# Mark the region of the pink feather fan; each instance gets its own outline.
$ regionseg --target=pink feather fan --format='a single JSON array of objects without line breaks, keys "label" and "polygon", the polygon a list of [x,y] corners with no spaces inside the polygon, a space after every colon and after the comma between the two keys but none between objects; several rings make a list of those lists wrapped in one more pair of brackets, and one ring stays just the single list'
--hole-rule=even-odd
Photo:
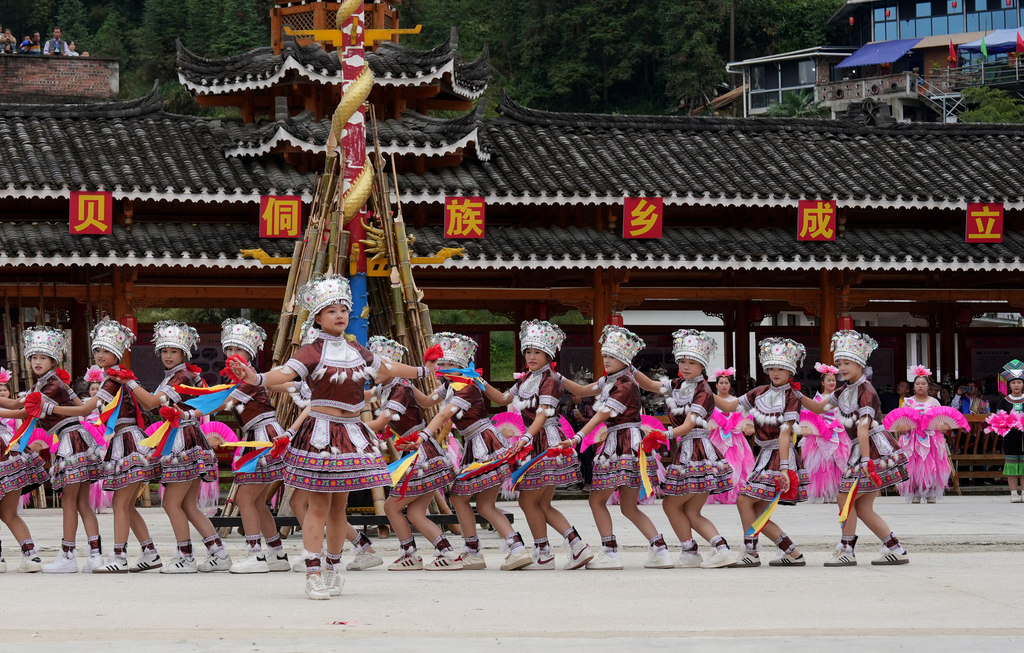
[{"label": "pink feather fan", "polygon": [[890,432],[906,432],[920,430],[922,425],[922,418],[920,413],[916,409],[907,406],[893,410],[883,418],[883,425],[886,430]]},{"label": "pink feather fan", "polygon": [[526,426],[522,416],[519,412],[507,411],[498,414],[494,416],[493,421],[498,431],[503,434],[508,441],[512,443],[526,435]]},{"label": "pink feather fan", "polygon": [[202,430],[209,440],[210,436],[217,436],[224,442],[238,442],[239,438],[233,429],[225,423],[212,420],[202,425]]},{"label": "pink feather fan", "polygon": [[947,406],[937,406],[928,410],[924,415],[922,421],[925,430],[940,430],[969,429],[969,425],[963,415],[957,410]]},{"label": "pink feather fan", "polygon": [[819,415],[811,411],[805,409],[800,412],[800,435],[814,437],[813,436],[830,438],[834,430],[833,425],[828,422]]},{"label": "pink feather fan", "polygon": [[1017,414],[1011,414],[1002,410],[995,413],[990,414],[986,420],[987,425],[985,429],[985,433],[994,433],[1002,437],[1006,436],[1010,430],[1017,429],[1022,429],[1022,422]]}]

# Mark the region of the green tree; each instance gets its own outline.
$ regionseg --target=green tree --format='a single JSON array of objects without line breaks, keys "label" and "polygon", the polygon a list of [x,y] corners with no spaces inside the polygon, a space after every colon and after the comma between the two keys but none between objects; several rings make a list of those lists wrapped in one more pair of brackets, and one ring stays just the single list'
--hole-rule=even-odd
[{"label": "green tree", "polygon": [[1002,90],[989,87],[973,87],[963,89],[962,96],[967,105],[971,108],[961,113],[960,120],[971,123],[1024,123],[1024,103]]},{"label": "green tree", "polygon": [[74,41],[79,52],[91,47],[90,38],[91,34],[87,26],[87,13],[81,0],[63,0],[60,5],[56,17],[56,24],[62,27],[64,38],[67,42]]},{"label": "green tree", "polygon": [[773,101],[764,113],[764,115],[772,117],[811,118],[824,116],[828,110],[814,100],[814,90],[804,89],[797,91],[783,91],[781,102]]}]

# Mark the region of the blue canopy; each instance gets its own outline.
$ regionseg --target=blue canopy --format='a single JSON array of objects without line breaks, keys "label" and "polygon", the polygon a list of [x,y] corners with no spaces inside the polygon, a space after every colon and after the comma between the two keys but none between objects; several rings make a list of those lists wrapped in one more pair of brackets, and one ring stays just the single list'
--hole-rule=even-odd
[{"label": "blue canopy", "polygon": [[881,64],[894,62],[905,54],[923,39],[917,38],[906,39],[883,41],[866,44],[834,67],[836,68],[846,68]]},{"label": "blue canopy", "polygon": [[[986,49],[989,54],[1003,53],[1015,51],[1016,47],[1018,29],[1001,29],[985,34],[983,37],[986,45]],[[980,52],[981,48],[981,39],[958,45],[959,50],[967,52]]]}]

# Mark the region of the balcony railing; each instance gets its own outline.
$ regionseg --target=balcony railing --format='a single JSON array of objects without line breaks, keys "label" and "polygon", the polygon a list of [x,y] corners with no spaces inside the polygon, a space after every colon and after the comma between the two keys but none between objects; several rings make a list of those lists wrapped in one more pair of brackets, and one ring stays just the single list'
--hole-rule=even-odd
[{"label": "balcony railing", "polygon": [[994,86],[1001,87],[1021,85],[1024,74],[1024,64],[1013,61],[1000,61],[957,68],[939,69],[924,77],[912,72],[824,83],[815,87],[815,100],[824,104],[872,99],[886,99],[895,97],[914,98],[920,95],[928,97],[955,94],[964,88],[978,86]]},{"label": "balcony railing", "polygon": [[918,76],[913,73],[901,73],[875,77],[845,80],[821,84],[815,87],[815,100],[823,103],[857,101],[869,98],[904,97],[916,97],[918,93]]}]

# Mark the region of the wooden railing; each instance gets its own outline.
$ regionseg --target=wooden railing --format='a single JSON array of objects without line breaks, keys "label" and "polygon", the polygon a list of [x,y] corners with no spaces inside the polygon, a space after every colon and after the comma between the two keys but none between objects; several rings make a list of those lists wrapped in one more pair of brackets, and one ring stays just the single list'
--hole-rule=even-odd
[{"label": "wooden railing", "polygon": [[1004,460],[999,435],[984,433],[986,415],[964,415],[971,429],[965,431],[959,429],[950,433],[947,440],[950,452],[953,469],[954,488],[959,494],[959,479],[1001,479]]}]

